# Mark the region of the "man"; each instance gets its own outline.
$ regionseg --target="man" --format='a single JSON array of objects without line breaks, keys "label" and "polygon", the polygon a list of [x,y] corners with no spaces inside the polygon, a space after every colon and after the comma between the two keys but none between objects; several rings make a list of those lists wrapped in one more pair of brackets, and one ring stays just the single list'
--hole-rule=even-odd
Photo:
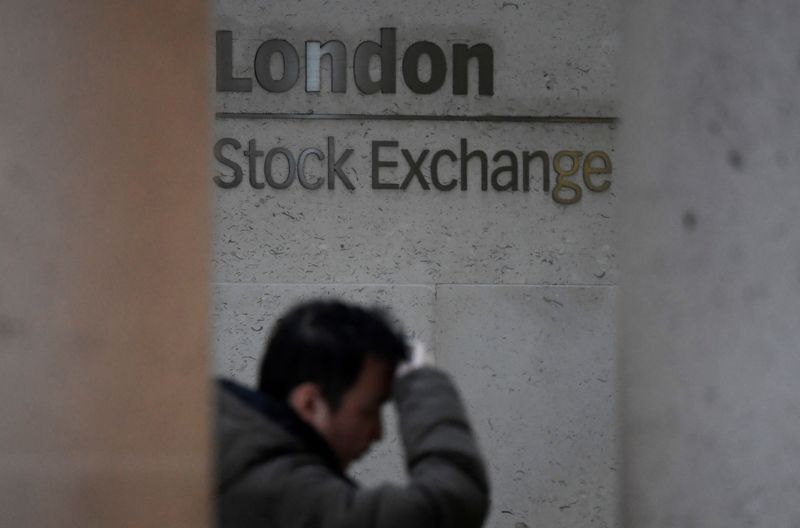
[{"label": "man", "polygon": [[[487,512],[488,482],[476,443],[454,385],[445,374],[427,365],[423,348],[418,346],[410,355],[406,342],[380,311],[334,301],[315,301],[298,306],[278,321],[269,340],[260,370],[257,392],[228,381],[221,382],[219,396],[217,477],[218,513],[221,528],[387,528],[480,527]],[[367,489],[361,488],[344,473],[348,465],[366,452],[371,443],[381,438],[381,405],[394,396],[409,474],[407,486],[386,485]]]}]

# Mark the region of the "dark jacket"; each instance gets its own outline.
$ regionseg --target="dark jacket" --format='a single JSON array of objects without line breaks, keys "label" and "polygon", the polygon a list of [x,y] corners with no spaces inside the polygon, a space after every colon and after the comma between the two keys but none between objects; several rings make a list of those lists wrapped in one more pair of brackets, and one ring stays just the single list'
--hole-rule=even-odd
[{"label": "dark jacket", "polygon": [[436,527],[473,528],[481,526],[488,508],[488,484],[485,470],[475,440],[456,390],[449,378],[438,370],[426,368],[407,374],[395,383],[395,398],[410,481],[406,486],[384,485],[374,488],[360,488],[339,470],[333,454],[319,435],[296,416],[287,406],[229,382],[222,382],[219,392],[217,430],[217,479],[219,528],[432,528]]}]

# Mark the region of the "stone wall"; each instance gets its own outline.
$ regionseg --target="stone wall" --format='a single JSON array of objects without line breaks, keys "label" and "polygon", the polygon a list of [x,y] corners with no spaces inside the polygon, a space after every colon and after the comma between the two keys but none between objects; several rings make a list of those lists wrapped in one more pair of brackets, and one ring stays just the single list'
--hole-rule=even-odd
[{"label": "stone wall", "polygon": [[[617,275],[614,237],[615,175],[569,176],[581,189],[581,201],[567,205],[555,201],[557,152],[580,151],[579,169],[590,152],[603,151],[614,164],[615,124],[599,119],[615,116],[613,59],[617,44],[615,4],[604,2],[545,3],[487,2],[340,2],[335,5],[315,0],[294,3],[216,2],[213,30],[231,32],[231,78],[251,79],[252,92],[215,92],[214,143],[220,142],[212,171],[222,185],[214,185],[214,359],[217,371],[252,384],[265,337],[277,315],[300,299],[329,295],[390,306],[409,332],[429,343],[438,363],[456,377],[465,396],[490,465],[494,491],[490,526],[616,526],[616,490],[614,306]],[[396,93],[361,94],[354,81],[351,62],[361,41],[381,41],[381,28],[396,28]],[[269,93],[260,86],[254,68],[257,49],[269,39],[285,39],[298,53],[299,76],[295,85],[283,93]],[[418,41],[431,41],[442,50],[448,66],[444,84],[432,94],[416,94],[401,74],[405,50]],[[474,66],[467,96],[452,94],[453,44],[488,44],[494,52],[494,95],[480,95]],[[320,93],[305,91],[305,41],[340,40],[347,49],[346,92],[331,93],[330,64],[323,60]],[[402,461],[396,437],[391,435],[353,470],[362,481],[402,480]],[[318,149],[305,157],[306,184],[328,176],[331,154],[337,160],[350,148],[333,188],[305,189],[297,179],[284,190],[268,185],[263,165],[269,156],[273,182],[284,182],[289,168],[285,154],[275,148],[287,149],[297,166],[302,150]],[[461,190],[461,160],[440,157],[438,177],[445,183],[457,178],[456,189],[440,190],[433,185],[430,163],[436,152],[447,149],[460,159],[462,148],[487,152],[487,190],[482,189],[480,160],[472,159],[466,168],[467,190]],[[491,176],[494,168],[511,165],[509,150],[518,162],[517,191],[494,189]],[[522,183],[522,159],[524,152],[545,151],[552,171],[547,191],[540,160],[532,160],[529,190]],[[501,116],[495,120],[379,120],[372,115]],[[399,165],[379,167],[379,182],[405,189],[374,188],[375,147],[381,160]],[[420,173],[407,180],[410,158],[416,163],[426,149]],[[511,188],[512,174],[500,171],[493,183]],[[422,81],[434,73],[425,59],[419,63]],[[562,153],[558,170],[569,172],[571,158]],[[575,192],[562,187],[556,194],[567,202]],[[282,64],[272,63],[272,78],[281,79]],[[316,119],[269,115],[314,113]],[[241,182],[231,188],[237,176],[231,162],[241,167]],[[250,158],[255,162],[255,188],[250,181]],[[591,191],[605,181],[612,183],[604,192]],[[529,117],[560,116],[561,120],[525,119]],[[328,119],[329,114],[347,114],[347,119]],[[603,166],[596,156],[590,167]]]},{"label": "stone wall", "polygon": [[639,176],[621,191],[621,242],[625,274],[620,286],[620,371],[625,393],[623,416],[625,525],[638,527],[695,526],[706,528],[800,526],[798,472],[800,394],[797,389],[800,298],[800,233],[798,226],[800,152],[797,148],[800,74],[796,31],[800,4],[786,0],[761,5],[712,1],[698,3],[649,1],[626,3],[623,143],[625,171]]}]

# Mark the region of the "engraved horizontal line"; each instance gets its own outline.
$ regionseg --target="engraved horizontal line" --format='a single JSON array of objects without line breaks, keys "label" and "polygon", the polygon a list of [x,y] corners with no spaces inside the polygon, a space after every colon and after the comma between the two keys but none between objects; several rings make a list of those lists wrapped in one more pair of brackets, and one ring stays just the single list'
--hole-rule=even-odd
[{"label": "engraved horizontal line", "polygon": [[542,288],[615,288],[619,285],[615,283],[583,283],[567,284],[545,283],[472,283],[447,282],[427,283],[374,283],[366,282],[362,283],[340,282],[255,282],[247,281],[243,282],[231,281],[212,281],[209,285],[227,287],[282,286],[288,287],[305,286],[332,287],[338,286],[347,287],[418,287],[432,289],[440,286],[451,287],[490,287],[507,288],[512,287],[517,288],[521,287]]},{"label": "engraved horizontal line", "polygon": [[523,115],[448,115],[426,114],[347,114],[325,113],[269,113],[247,112],[217,112],[214,116],[218,119],[269,120],[313,120],[372,121],[413,121],[513,123],[570,124],[617,124],[620,119],[616,117],[603,116],[597,117],[593,116]]}]

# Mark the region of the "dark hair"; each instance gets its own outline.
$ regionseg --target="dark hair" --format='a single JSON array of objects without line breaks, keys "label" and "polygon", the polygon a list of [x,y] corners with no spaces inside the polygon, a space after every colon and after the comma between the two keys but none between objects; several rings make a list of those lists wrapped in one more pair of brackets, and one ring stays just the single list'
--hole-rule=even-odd
[{"label": "dark hair", "polygon": [[386,312],[378,308],[368,308],[335,300],[315,300],[297,305],[277,322],[267,343],[260,367],[259,378],[259,390],[281,401],[285,400],[292,389],[304,382],[313,382],[320,385],[323,396],[335,411],[344,393],[355,383],[367,354],[395,365],[408,357],[408,346],[400,330],[390,323]]}]

